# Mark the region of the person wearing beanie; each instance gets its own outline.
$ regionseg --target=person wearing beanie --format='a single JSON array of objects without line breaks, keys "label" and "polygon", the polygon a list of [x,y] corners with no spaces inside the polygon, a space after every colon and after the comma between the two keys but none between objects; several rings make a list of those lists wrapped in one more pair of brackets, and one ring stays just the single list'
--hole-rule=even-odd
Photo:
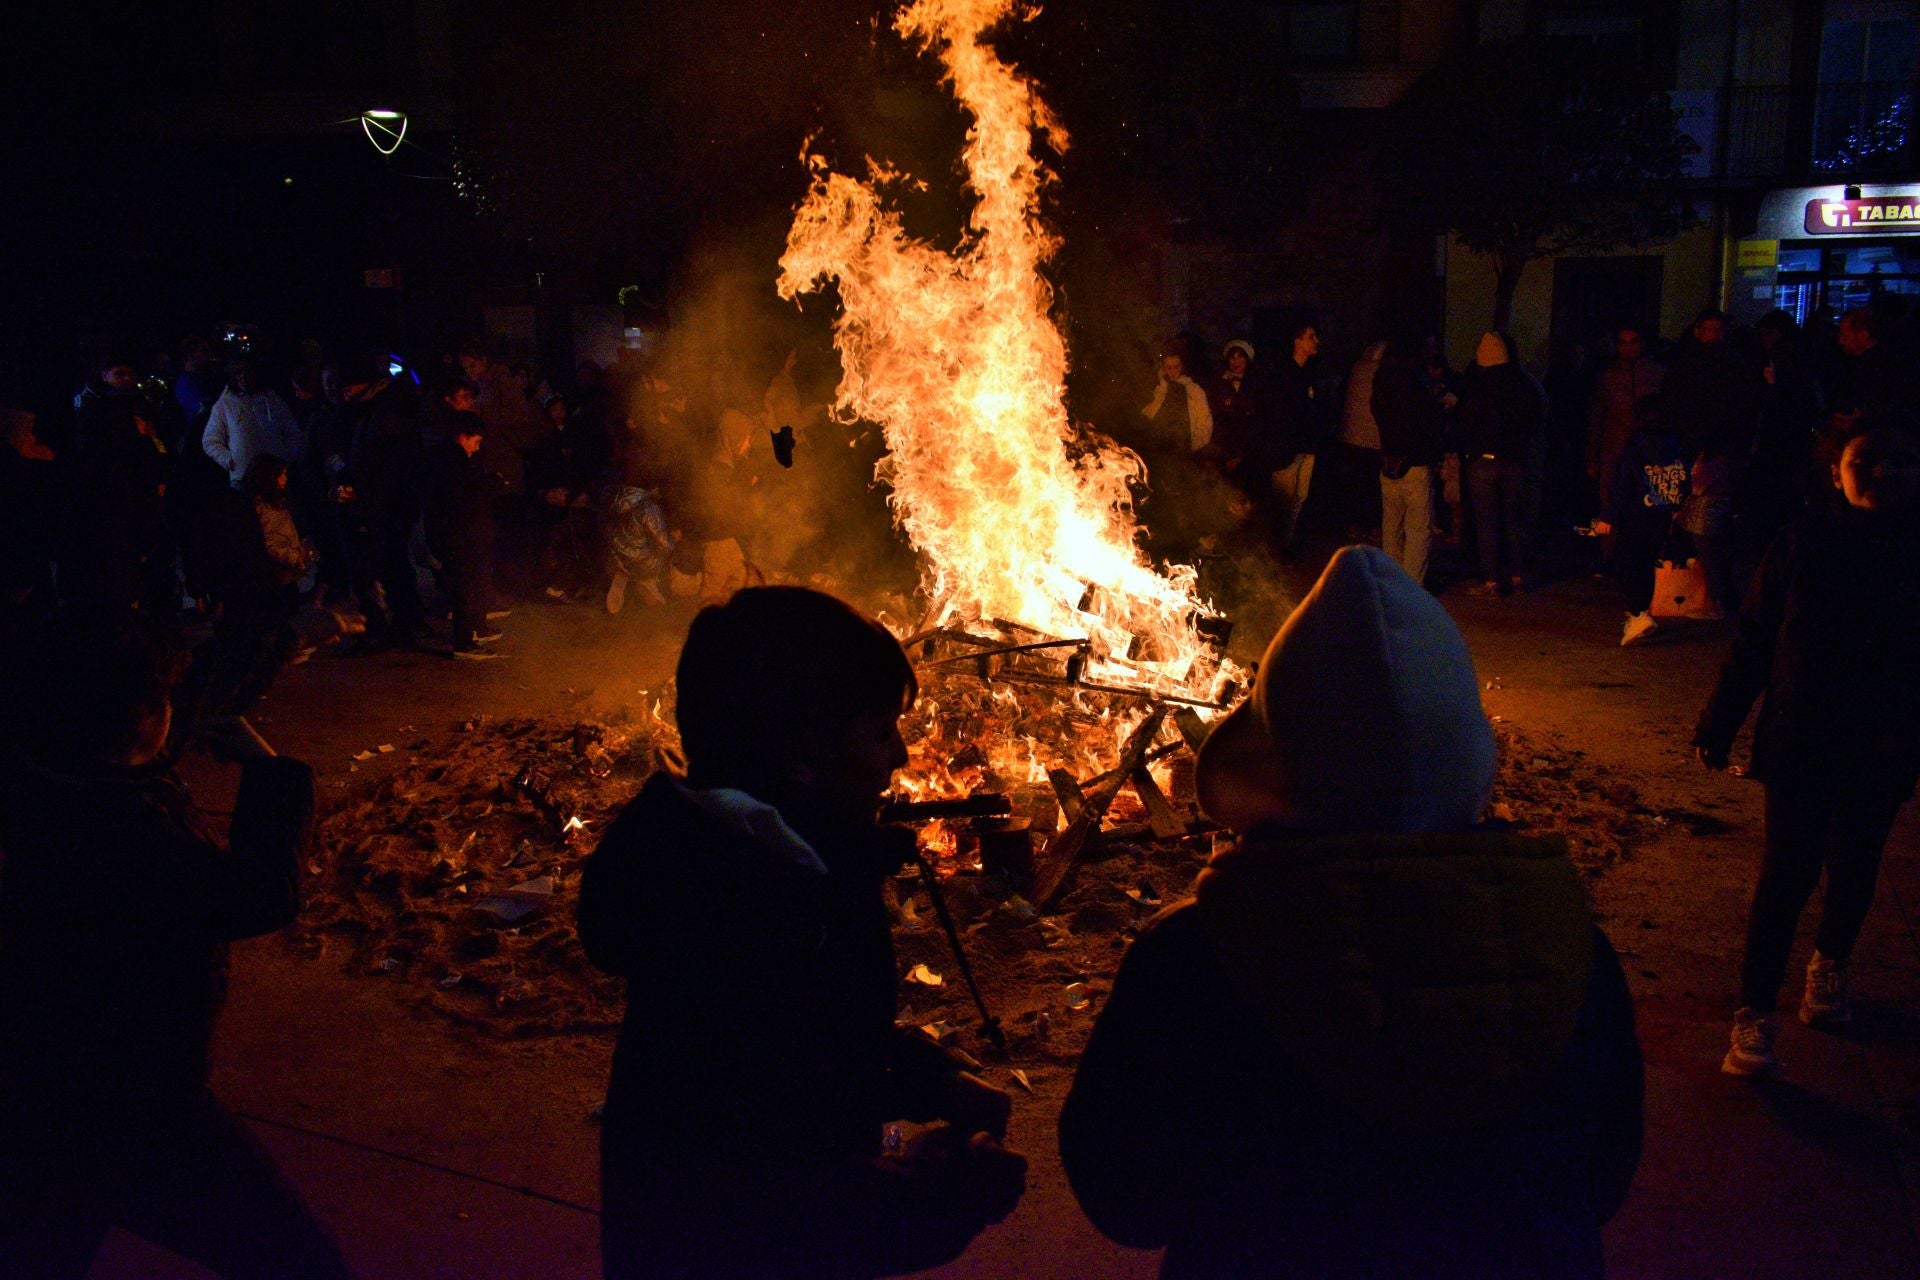
[{"label": "person wearing beanie", "polygon": [[1466,644],[1444,610],[1380,549],[1343,548],[1268,647],[1252,693],[1206,740],[1195,771],[1202,809],[1240,837],[1214,855],[1190,898],[1161,912],[1131,947],[1095,1027],[1059,1123],[1062,1160],[1082,1209],[1111,1240],[1165,1251],[1166,1277],[1601,1277],[1600,1226],[1620,1207],[1640,1158],[1643,1075],[1628,989],[1616,953],[1594,923],[1560,836],[1528,836],[1480,819],[1496,772],[1496,751]]}]

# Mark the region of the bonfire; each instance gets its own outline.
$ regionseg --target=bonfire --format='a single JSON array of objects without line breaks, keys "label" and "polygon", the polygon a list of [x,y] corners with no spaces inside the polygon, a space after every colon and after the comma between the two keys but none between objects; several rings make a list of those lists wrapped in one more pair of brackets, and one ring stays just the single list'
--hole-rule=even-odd
[{"label": "bonfire", "polygon": [[[1025,806],[1042,835],[1071,842],[1074,816],[1103,808],[1127,785],[1162,836],[1176,834],[1164,791],[1173,778],[1171,762],[1150,768],[1205,733],[1204,720],[1231,702],[1244,678],[1223,653],[1229,627],[1200,595],[1192,566],[1154,564],[1144,552],[1132,497],[1146,476],[1138,456],[1070,418],[1064,390],[1069,354],[1045,271],[1061,245],[1040,211],[1051,174],[1035,151],[1035,138],[1060,154],[1069,137],[1032,82],[984,42],[986,31],[1014,14],[1014,0],[915,0],[896,15],[895,31],[940,58],[948,85],[971,120],[962,156],[974,208],[961,241],[949,250],[908,234],[886,194],[911,178],[870,161],[865,179],[836,172],[822,156],[804,155],[814,178],[790,229],[777,287],[785,299],[833,286],[840,300],[833,331],[844,369],[834,412],[843,420],[878,423],[888,448],[875,477],[887,486],[896,522],[920,557],[925,612],[901,637],[920,666],[926,695],[913,715],[912,762],[900,786],[911,799],[961,797],[982,787],[1041,794]],[[1072,860],[1059,846],[1042,864]]]}]

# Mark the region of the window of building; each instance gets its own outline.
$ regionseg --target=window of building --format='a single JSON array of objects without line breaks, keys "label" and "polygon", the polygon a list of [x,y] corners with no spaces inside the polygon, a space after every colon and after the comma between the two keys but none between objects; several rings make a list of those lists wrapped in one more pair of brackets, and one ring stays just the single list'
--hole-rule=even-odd
[{"label": "window of building", "polygon": [[1816,113],[1813,155],[1816,168],[1839,172],[1870,172],[1899,164],[1905,152],[1907,132],[1911,119],[1915,48],[1915,6],[1903,0],[1834,0],[1827,8],[1820,53],[1820,87]]},{"label": "window of building", "polygon": [[1290,61],[1314,63],[1350,63],[1358,60],[1360,5],[1356,0],[1279,0],[1266,6],[1262,22]]}]

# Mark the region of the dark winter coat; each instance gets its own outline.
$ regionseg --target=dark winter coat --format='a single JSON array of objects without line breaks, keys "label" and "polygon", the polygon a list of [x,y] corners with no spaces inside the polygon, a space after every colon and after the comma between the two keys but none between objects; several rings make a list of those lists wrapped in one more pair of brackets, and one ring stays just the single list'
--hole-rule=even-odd
[{"label": "dark winter coat", "polygon": [[139,434],[130,421],[115,421],[110,414],[94,424],[87,444],[78,457],[69,503],[65,510],[67,536],[62,555],[61,585],[64,596],[104,605],[128,608],[138,602],[171,604],[174,538],[167,517],[165,488],[170,478],[169,459],[155,439]]},{"label": "dark winter coat", "polygon": [[481,454],[470,457],[452,440],[442,446],[442,454],[435,472],[434,487],[426,515],[426,527],[430,543],[438,555],[457,564],[472,564],[485,559],[490,553],[493,535],[492,503],[499,492],[498,482],[486,467]]},{"label": "dark winter coat", "polygon": [[1251,363],[1238,384],[1224,371],[1213,382],[1210,398],[1214,423],[1213,445],[1228,458],[1243,458],[1259,447],[1259,442],[1271,429],[1271,412],[1261,375]]},{"label": "dark winter coat", "polygon": [[354,442],[365,414],[364,406],[353,403],[324,402],[316,409],[306,425],[308,451],[304,464],[308,485],[313,492],[323,495],[336,486],[349,482],[346,475],[353,452]]},{"label": "dark winter coat", "polygon": [[354,487],[356,506],[370,529],[409,527],[422,511],[427,465],[417,419],[385,394],[377,398],[356,429],[346,467],[339,480]]},{"label": "dark winter coat", "polygon": [[1651,359],[1643,357],[1633,360],[1615,358],[1603,365],[1594,381],[1589,403],[1586,465],[1597,474],[1624,448],[1634,433],[1641,398],[1660,392],[1665,376],[1665,368]]},{"label": "dark winter coat", "polygon": [[1751,451],[1758,415],[1761,378],[1757,370],[1724,342],[1708,347],[1691,341],[1668,369],[1662,388],[1668,419],[1690,445],[1728,457],[1745,457]]},{"label": "dark winter coat", "polygon": [[573,496],[589,492],[606,472],[612,446],[599,421],[577,414],[562,427],[551,430],[534,452],[528,464],[528,487],[536,495],[555,487]]},{"label": "dark winter coat", "polygon": [[1601,517],[1616,526],[1654,517],[1670,520],[1687,497],[1691,457],[1676,434],[1663,430],[1642,430],[1631,436],[1617,455],[1607,489],[1607,505]]},{"label": "dark winter coat", "polygon": [[1444,451],[1445,421],[1442,407],[1429,390],[1423,373],[1410,365],[1384,361],[1374,375],[1371,408],[1380,436],[1380,447],[1384,466],[1388,459],[1399,459],[1409,466],[1437,466]]},{"label": "dark winter coat", "polygon": [[1455,429],[1461,450],[1470,461],[1488,455],[1517,463],[1527,459],[1532,443],[1543,427],[1545,415],[1544,395],[1536,382],[1517,364],[1510,362],[1492,366],[1472,365],[1466,370],[1455,415]]},{"label": "dark winter coat", "polygon": [[314,799],[311,769],[283,757],[251,761],[245,767],[226,848],[212,835],[184,788],[168,771],[53,768],[13,754],[0,761],[0,1115],[0,1135],[133,1135],[146,1126],[163,1126],[196,1104],[207,1085],[209,1042],[226,989],[227,943],[282,928],[298,914],[298,869],[311,838]]},{"label": "dark winter coat", "polygon": [[1857,356],[1842,357],[1837,369],[1830,407],[1837,412],[1858,414],[1865,421],[1891,420],[1910,429],[1920,414],[1920,379],[1916,379],[1913,369],[1885,344],[1881,342]]},{"label": "dark winter coat", "polygon": [[870,828],[846,832],[835,848],[821,848],[828,875],[800,866],[697,806],[674,779],[657,773],[617,819],[586,864],[581,891],[580,933],[589,957],[599,968],[627,979],[627,1010],[615,1056],[606,1117],[606,1135],[638,1142],[679,1160],[728,1159],[752,1151],[755,1164],[804,1166],[864,1159],[878,1153],[883,1123],[920,1108],[901,1092],[951,1063],[927,1041],[894,1028],[897,976],[882,885],[910,851],[898,843],[901,832]]},{"label": "dark winter coat", "polygon": [[1249,454],[1259,471],[1276,471],[1289,465],[1301,454],[1315,454],[1327,445],[1332,432],[1334,410],[1319,383],[1320,364],[1316,356],[1303,366],[1290,358],[1281,359],[1275,366],[1262,365],[1262,375],[1270,378],[1265,387],[1269,429],[1257,438]]},{"label": "dark winter coat", "polygon": [[580,938],[593,964],[627,980],[627,1007],[614,1058],[602,1130],[603,1182],[609,1214],[655,1222],[657,1231],[685,1231],[691,1218],[738,1237],[765,1230],[789,1238],[767,1246],[777,1252],[811,1229],[809,1219],[839,1210],[813,1199],[853,1193],[881,1148],[883,1124],[892,1119],[931,1119],[933,1086],[956,1066],[932,1042],[894,1027],[897,975],[882,884],[910,851],[910,835],[869,826],[805,835],[829,870],[804,866],[698,805],[678,781],[661,772],[621,813],[584,866],[579,909]]},{"label": "dark winter coat", "polygon": [[1695,732],[1694,744],[1716,755],[1727,753],[1755,700],[1765,693],[1753,734],[1751,773],[1763,781],[1845,777],[1907,795],[1920,777],[1920,581],[1920,519],[1876,515],[1847,508],[1797,520],[1774,540],[1742,606],[1738,633]]},{"label": "dark winter coat", "polygon": [[1192,900],[1161,913],[1128,951],[1086,1051],[1061,1119],[1061,1157],[1083,1209],[1107,1236],[1126,1245],[1166,1248],[1163,1277],[1595,1277],[1603,1274],[1598,1227],[1618,1209],[1639,1160],[1643,1076],[1628,991],[1614,950],[1592,924],[1561,840],[1478,830],[1452,834],[1252,838],[1213,859]]}]

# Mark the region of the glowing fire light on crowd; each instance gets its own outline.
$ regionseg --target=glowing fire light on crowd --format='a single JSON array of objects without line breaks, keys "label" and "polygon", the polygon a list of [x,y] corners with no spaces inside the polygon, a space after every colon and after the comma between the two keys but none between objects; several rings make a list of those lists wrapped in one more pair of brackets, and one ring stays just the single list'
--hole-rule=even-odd
[{"label": "glowing fire light on crowd", "polygon": [[844,370],[836,410],[841,417],[879,423],[889,450],[877,474],[891,486],[895,518],[922,557],[924,592],[938,606],[932,624],[1004,619],[1049,636],[1087,640],[1087,681],[1210,702],[1234,675],[1200,631],[1205,610],[1190,567],[1157,572],[1138,548],[1129,482],[1141,472],[1136,455],[1074,427],[1065,404],[1066,342],[1051,314],[1053,294],[1042,272],[1060,243],[1039,217],[1039,195],[1051,178],[1031,148],[1037,130],[1059,154],[1068,135],[1027,78],[982,43],[982,33],[1014,10],[1016,0],[916,0],[897,13],[895,30],[940,56],[954,94],[973,120],[962,155],[975,203],[966,236],[952,253],[910,236],[881,193],[905,178],[871,161],[867,181],[832,172],[820,156],[807,157],[815,178],[790,231],[777,288],[786,299],[836,283],[841,304],[834,331]]}]

